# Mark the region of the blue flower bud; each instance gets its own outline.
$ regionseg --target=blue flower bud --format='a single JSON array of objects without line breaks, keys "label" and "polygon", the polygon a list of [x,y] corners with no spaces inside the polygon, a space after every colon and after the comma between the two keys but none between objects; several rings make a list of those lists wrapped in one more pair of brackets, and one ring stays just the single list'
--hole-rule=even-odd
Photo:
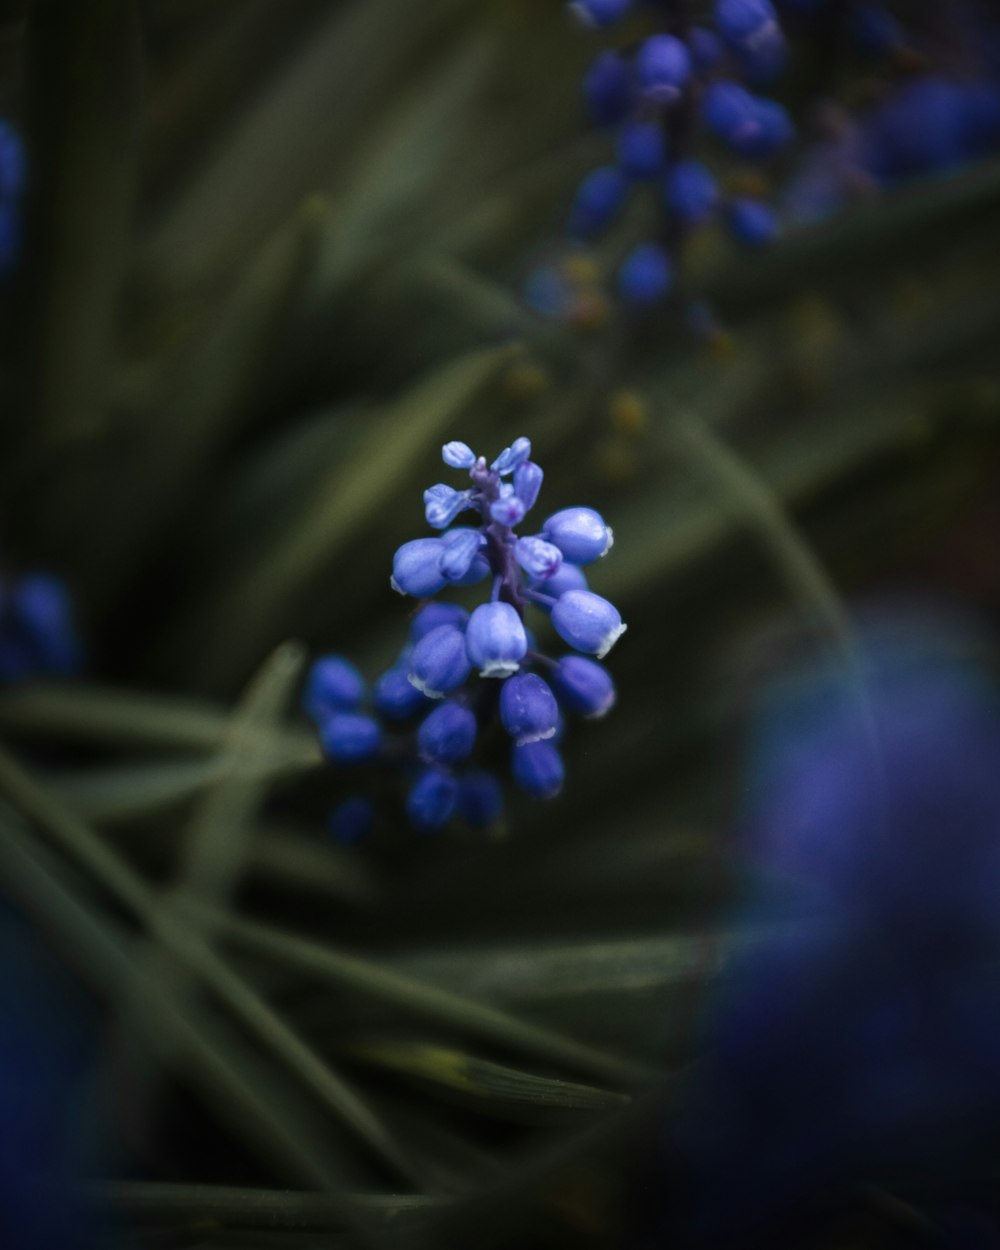
[{"label": "blue flower bud", "polygon": [[369,834],[373,826],[375,813],[373,803],[367,798],[360,796],[352,796],[339,804],[328,814],[327,827],[332,836],[339,842],[349,844],[359,841]]},{"label": "blue flower bud", "polygon": [[445,547],[440,538],[426,538],[409,541],[398,548],[393,558],[393,573],[389,584],[398,592],[420,598],[429,597],[439,592],[447,583],[447,579],[440,570],[440,559]]},{"label": "blue flower bud", "polygon": [[589,588],[586,576],[578,566],[564,559],[558,571],[543,581],[533,583],[533,587],[542,591],[545,595],[558,598],[569,590],[585,590]]},{"label": "blue flower bud", "polygon": [[6,121],[0,121],[0,198],[7,200],[16,198],[24,191],[27,165],[24,143],[16,129]]},{"label": "blue flower bud", "polygon": [[676,163],[665,181],[665,197],[668,206],[682,222],[693,224],[699,223],[710,217],[717,205],[719,196],[716,181],[705,165],[696,160],[686,160]]},{"label": "blue flower bud", "polygon": [[710,84],[702,100],[702,116],[709,129],[739,154],[752,158],[761,158],[771,155],[789,142],[793,136],[794,129],[786,111],[776,101],[757,98],[737,83],[726,81],[721,81]]},{"label": "blue flower bud", "polygon": [[472,529],[453,531],[454,536],[447,541],[440,560],[440,570],[450,582],[460,581],[468,575],[484,541],[482,532]]},{"label": "blue flower bud", "polygon": [[422,772],[408,794],[406,801],[406,813],[413,828],[419,832],[433,832],[443,827],[454,813],[458,799],[458,783],[449,773],[436,766],[430,766]]},{"label": "blue flower bud", "polygon": [[765,247],[775,239],[779,232],[779,223],[773,208],[761,201],[747,197],[737,197],[729,203],[727,215],[727,225],[734,238],[748,247]]},{"label": "blue flower bud", "polygon": [[557,573],[562,564],[563,559],[562,552],[553,544],[537,536],[518,538],[514,550],[515,560],[524,569],[535,582],[545,581]]},{"label": "blue flower bud", "polygon": [[414,616],[410,624],[409,637],[414,644],[433,629],[445,624],[464,630],[468,622],[469,614],[466,609],[457,604],[440,602],[433,602],[424,605]]},{"label": "blue flower bud", "polygon": [[653,179],[662,172],[667,156],[666,143],[662,128],[657,122],[635,120],[625,123],[619,132],[616,150],[618,163],[623,172],[633,179],[644,180]]},{"label": "blue flower bud", "polygon": [[528,647],[524,626],[518,613],[512,605],[499,601],[481,605],[472,612],[465,636],[465,645],[468,661],[479,669],[482,676],[504,678],[517,671]]},{"label": "blue flower bud", "polygon": [[389,669],[379,678],[374,687],[373,700],[376,710],[387,719],[396,720],[407,720],[429,706],[429,699],[409,681],[407,667],[398,665]]},{"label": "blue flower bud", "polygon": [[381,746],[381,731],[377,722],[370,717],[351,712],[337,712],[327,717],[320,727],[320,740],[325,756],[338,763],[356,763],[370,759],[377,754]]},{"label": "blue flower bud", "polygon": [[564,779],[564,768],[561,756],[556,746],[547,740],[512,747],[512,774],[516,785],[532,796],[545,799],[555,797],[561,790]]},{"label": "blue flower bud", "polygon": [[504,494],[490,505],[490,515],[498,524],[509,527],[516,525],[523,519],[526,511],[523,503],[511,488],[509,493]]},{"label": "blue flower bud", "polygon": [[722,37],[731,44],[748,47],[769,36],[770,29],[778,27],[777,16],[771,0],[717,0],[715,8],[715,25]]},{"label": "blue flower bud", "polygon": [[560,549],[565,559],[575,564],[587,564],[608,553],[613,544],[613,533],[596,510],[585,507],[574,507],[561,510],[549,517],[544,523],[542,531],[545,538]]},{"label": "blue flower bud", "polygon": [[39,673],[58,676],[70,676],[78,670],[82,662],[81,646],[73,622],[71,599],[65,586],[58,578],[43,573],[25,575],[11,590],[9,607],[30,660],[31,668]]},{"label": "blue flower bud", "polygon": [[534,462],[526,460],[515,469],[513,478],[514,492],[520,500],[524,508],[525,513],[531,509],[537,500],[544,476],[543,470]]},{"label": "blue flower bud", "polygon": [[459,513],[472,506],[470,502],[471,491],[457,491],[443,482],[424,490],[425,515],[428,524],[437,529],[446,529]]},{"label": "blue flower bud", "polygon": [[475,743],[477,728],[476,718],[472,711],[456,702],[446,701],[433,709],[419,726],[417,737],[418,745],[423,756],[430,762],[441,764],[453,764],[465,760],[471,753]]},{"label": "blue flower bud", "polygon": [[460,780],[458,805],[461,816],[472,826],[482,828],[494,824],[500,817],[503,805],[502,790],[500,784],[492,774],[485,771],[475,771],[467,774]]},{"label": "blue flower bud", "polygon": [[633,6],[634,0],[571,0],[570,10],[587,26],[603,27],[611,25],[625,16]]},{"label": "blue flower bud", "polygon": [[357,708],[365,694],[366,685],[360,672],[352,662],[340,655],[327,655],[316,660],[311,667],[307,676],[302,701],[305,712],[314,720],[321,721],[335,711],[352,711]]},{"label": "blue flower bud", "polygon": [[607,600],[589,591],[569,591],[560,597],[551,612],[552,623],[560,637],[575,649],[603,658],[626,629],[616,608]]},{"label": "blue flower bud", "polygon": [[[450,584],[458,586],[474,585],[483,580],[490,572],[489,562],[483,551],[485,544],[485,537],[482,530],[469,527],[454,527],[441,534],[441,540],[450,551],[452,546],[457,544],[461,550],[455,558],[445,552],[441,559],[441,568],[443,572],[450,568],[455,575],[449,577]],[[469,548],[469,534],[476,536],[476,549],[464,572],[459,572]]]},{"label": "blue flower bud", "polygon": [[417,642],[410,657],[408,680],[429,698],[440,698],[463,685],[471,671],[470,661],[466,654],[465,635],[455,626],[446,624],[436,627]]},{"label": "blue flower bud", "polygon": [[592,121],[599,126],[613,125],[623,120],[631,110],[632,96],[631,78],[627,59],[619,53],[611,50],[600,53],[586,71],[583,81],[584,96]]},{"label": "blue flower bud", "polygon": [[459,441],[453,441],[444,445],[442,449],[442,458],[445,464],[456,469],[469,469],[474,465],[476,458],[475,454],[467,444]]},{"label": "blue flower bud", "polygon": [[555,736],[559,715],[556,699],[547,683],[534,673],[517,673],[504,682],[500,695],[500,717],[504,727],[518,745],[544,740]]},{"label": "blue flower bud", "polygon": [[601,717],[613,706],[616,696],[614,684],[610,675],[599,663],[582,656],[571,655],[561,658],[551,675],[551,682],[558,700],[566,710],[585,717],[595,719]]},{"label": "blue flower bud", "polygon": [[639,306],[648,306],[659,302],[670,289],[673,279],[673,267],[666,250],[659,244],[648,242],[634,247],[624,259],[618,271],[616,284],[619,296],[627,303]]},{"label": "blue flower bud", "polygon": [[658,34],[650,37],[643,42],[636,55],[635,66],[638,85],[641,93],[646,99],[656,103],[671,103],[676,100],[690,77],[692,68],[690,54],[685,44],[675,36],[667,34]]},{"label": "blue flower bud", "polygon": [[512,445],[504,450],[491,466],[492,471],[502,476],[510,474],[530,457],[531,451],[531,443],[529,439],[523,436],[516,439]]},{"label": "blue flower bud", "polygon": [[578,186],[568,217],[567,232],[574,238],[589,239],[606,229],[620,212],[629,190],[629,183],[616,166],[602,166],[590,172]]}]

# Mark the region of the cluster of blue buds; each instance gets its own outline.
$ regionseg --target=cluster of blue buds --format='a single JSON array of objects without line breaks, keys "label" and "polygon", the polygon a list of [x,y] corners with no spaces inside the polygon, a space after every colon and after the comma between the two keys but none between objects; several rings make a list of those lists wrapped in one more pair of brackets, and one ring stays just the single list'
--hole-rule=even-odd
[{"label": "cluster of blue buds", "polygon": [[[679,253],[692,231],[719,224],[741,245],[760,249],[776,239],[784,222],[815,218],[909,176],[936,172],[1000,149],[1000,91],[983,48],[997,43],[997,27],[961,31],[961,64],[937,74],[930,69],[939,58],[940,31],[909,30],[886,5],[866,0],[714,0],[709,20],[699,25],[689,18],[689,5],[633,0],[569,0],[572,15],[598,35],[628,18],[629,46],[602,50],[585,71],[583,89],[589,120],[610,133],[609,161],[588,173],[577,188],[568,216],[567,236],[576,249],[588,247],[614,224],[632,198],[642,195],[656,200],[660,225],[654,237],[635,242],[618,263],[613,283],[620,301],[632,307],[655,306],[672,290]],[[875,101],[854,114],[831,98],[811,97],[809,135],[795,146],[796,130],[787,107],[769,94],[791,61],[789,40],[801,36],[825,63],[837,56],[837,80],[866,84],[853,95]],[[576,281],[573,267],[556,264],[531,274],[524,294],[539,313],[584,324],[592,323],[593,283]],[[948,32],[958,31],[965,8],[957,4]],[[934,25],[926,13],[909,16]],[[886,70],[881,81],[873,73],[880,65]]]},{"label": "cluster of blue buds", "polygon": [[61,580],[47,573],[33,573],[0,584],[0,682],[14,682],[31,678],[71,676],[80,669],[82,658],[82,649],[74,622],[70,597]]},{"label": "cluster of blue buds", "polygon": [[[654,305],[672,288],[676,248],[689,231],[720,218],[739,243],[761,247],[778,234],[778,218],[764,197],[726,193],[711,166],[692,154],[699,128],[740,161],[760,164],[788,147],[795,131],[785,107],[758,91],[779,73],[786,60],[786,43],[771,0],[717,0],[712,25],[688,25],[675,13],[664,14],[667,29],[650,34],[629,52],[605,50],[593,61],[584,78],[584,94],[591,121],[614,132],[614,160],[588,173],[578,188],[569,214],[568,234],[575,241],[588,243],[614,222],[637,187],[649,186],[660,200],[664,223],[660,238],[639,242],[622,260],[615,279],[619,296],[630,305]],[[638,7],[632,0],[572,0],[571,9],[584,24],[599,29],[612,25]]]},{"label": "cluster of blue buds", "polygon": [[[407,776],[406,814],[411,825],[419,831],[436,831],[458,814],[472,826],[488,826],[500,818],[502,789],[492,772],[468,766],[476,748],[497,719],[509,741],[511,775],[518,788],[538,798],[553,798],[563,786],[564,768],[558,745],[566,712],[593,719],[607,713],[616,698],[612,679],[600,662],[626,628],[615,605],[589,589],[584,568],[610,551],[613,534],[597,511],[579,506],[549,515],[537,534],[518,536],[517,529],[537,501],[543,477],[527,438],[519,438],[490,465],[462,442],[449,442],[441,452],[446,466],[467,471],[470,484],[465,490],[438,483],[424,492],[425,518],[438,535],[405,542],[393,556],[391,587],[402,594],[429,601],[447,588],[489,584],[489,598],[469,612],[459,604],[434,600],[423,604],[413,617],[407,642],[393,665],[369,689],[353,663],[334,654],[315,661],[307,681],[303,706],[318,728],[325,756],[338,765],[389,763]],[[371,801],[356,796],[343,803],[331,816],[333,832],[346,841],[362,836],[374,821]],[[573,651],[555,659],[542,653],[524,622],[530,606]],[[457,517],[475,513],[476,524],[455,525]]]}]

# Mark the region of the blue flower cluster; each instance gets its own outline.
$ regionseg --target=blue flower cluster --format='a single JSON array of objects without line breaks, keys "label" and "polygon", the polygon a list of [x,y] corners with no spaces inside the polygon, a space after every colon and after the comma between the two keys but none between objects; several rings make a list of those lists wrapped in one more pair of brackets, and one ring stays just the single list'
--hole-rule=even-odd
[{"label": "blue flower cluster", "polygon": [[[616,698],[612,679],[600,662],[626,628],[615,605],[589,589],[584,568],[610,551],[613,533],[594,509],[573,506],[551,514],[533,536],[516,532],[537,501],[543,478],[527,438],[519,438],[490,465],[462,442],[449,442],[441,452],[446,466],[467,472],[470,485],[460,490],[441,482],[424,492],[425,516],[437,535],[405,542],[393,556],[391,586],[399,593],[430,601],[447,588],[489,583],[489,598],[470,612],[456,603],[427,601],[413,617],[407,642],[393,665],[369,689],[353,663],[339,655],[320,657],[309,671],[303,707],[317,725],[325,756],[341,766],[377,762],[401,767],[409,782],[405,805],[409,823],[420,832],[439,829],[457,814],[474,826],[488,826],[500,818],[502,789],[492,772],[467,767],[477,745],[497,718],[509,740],[511,777],[520,789],[539,798],[555,797],[563,785],[564,767],[558,745],[565,711],[593,719],[607,713]],[[333,812],[330,827],[344,841],[362,836],[372,824],[375,810],[368,799],[354,796]],[[528,607],[534,607],[573,652],[554,659],[540,652],[524,621]],[[475,524],[455,525],[457,517],[474,513]]]},{"label": "blue flower cluster", "polygon": [[60,580],[47,573],[33,573],[8,582],[0,582],[0,681],[10,682],[45,676],[69,676],[80,670],[82,650],[74,622],[70,596]]},{"label": "blue flower cluster", "polygon": [[[720,217],[738,242],[761,247],[777,236],[779,220],[770,204],[759,196],[725,195],[711,167],[691,154],[699,127],[742,162],[763,163],[788,146],[795,133],[784,106],[758,92],[784,67],[787,46],[771,0],[717,0],[711,26],[686,26],[670,17],[669,29],[649,35],[630,53],[606,49],[593,61],[584,78],[584,94],[592,122],[615,132],[615,160],[588,173],[578,188],[569,214],[568,233],[573,240],[587,242],[605,230],[618,216],[635,187],[646,184],[655,189],[666,217],[662,239],[639,242],[624,258],[616,274],[619,297],[632,305],[656,304],[672,287],[676,247],[689,231]],[[602,29],[625,17],[636,5],[630,0],[573,0],[570,7],[585,24]]]},{"label": "blue flower cluster", "polygon": [[[1000,149],[1000,91],[996,67],[982,49],[997,44],[997,27],[981,14],[973,18],[956,4],[954,43],[947,72],[932,70],[940,59],[940,31],[906,28],[888,7],[872,0],[714,0],[709,21],[699,25],[687,18],[684,5],[642,3],[638,0],[570,0],[569,8],[582,24],[600,34],[624,20],[659,9],[660,27],[626,48],[601,50],[584,74],[583,92],[590,121],[608,131],[613,145],[608,162],[588,172],[576,190],[568,216],[567,236],[576,249],[590,245],[618,219],[631,199],[642,194],[657,201],[660,226],[655,237],[637,241],[619,261],[613,284],[622,303],[639,308],[657,305],[673,288],[679,251],[693,230],[720,223],[740,245],[762,248],[777,238],[783,221],[816,220],[857,198],[915,176],[940,172]],[[796,128],[786,107],[767,93],[791,62],[789,36],[801,36],[805,53],[828,67],[827,89],[840,82],[856,98],[873,102],[855,112],[818,92],[810,97],[810,127],[796,169],[792,163]],[[525,300],[539,313],[585,325],[594,323],[595,283],[579,280],[580,268],[556,263],[530,275]],[[913,5],[908,20],[933,27],[935,19]]]}]

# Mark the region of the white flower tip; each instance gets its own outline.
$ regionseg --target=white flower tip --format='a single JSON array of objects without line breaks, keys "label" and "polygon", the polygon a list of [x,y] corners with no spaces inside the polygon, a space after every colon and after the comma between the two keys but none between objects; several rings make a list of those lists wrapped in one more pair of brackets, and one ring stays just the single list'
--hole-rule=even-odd
[{"label": "white flower tip", "polygon": [[614,534],[612,529],[610,526],[606,526],[607,538],[606,546],[601,554],[601,558],[607,555],[611,550],[614,544]]},{"label": "white flower tip", "polygon": [[614,692],[610,692],[604,702],[593,711],[587,714],[583,719],[590,720],[596,720],[601,718],[609,712],[616,702],[616,696]]},{"label": "white flower tip", "polygon": [[440,699],[444,697],[444,692],[432,690],[427,685],[417,674],[411,672],[407,676],[407,680],[419,691],[427,697],[433,699]]},{"label": "white flower tip", "polygon": [[556,735],[556,727],[554,726],[543,732],[524,736],[516,738],[516,745],[520,746],[550,739]]},{"label": "white flower tip", "polygon": [[505,678],[511,675],[519,669],[519,662],[515,661],[493,660],[480,669],[480,675],[484,677],[499,678]]},{"label": "white flower tip", "polygon": [[608,654],[616,642],[627,630],[627,626],[623,623],[604,637],[600,648],[596,653],[596,658],[601,659]]},{"label": "white flower tip", "polygon": [[392,575],[390,578],[390,587],[397,593],[405,596],[407,592],[399,585]]}]

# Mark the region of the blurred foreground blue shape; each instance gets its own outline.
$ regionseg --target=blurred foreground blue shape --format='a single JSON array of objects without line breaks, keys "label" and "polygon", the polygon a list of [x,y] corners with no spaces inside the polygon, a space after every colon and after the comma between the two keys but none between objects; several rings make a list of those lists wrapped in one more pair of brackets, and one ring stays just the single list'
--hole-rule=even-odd
[{"label": "blurred foreground blue shape", "polygon": [[[795,1212],[885,1184],[917,1204],[937,1190],[961,1202],[987,1191],[986,1148],[996,1143],[1000,1087],[1000,700],[979,639],[954,621],[896,614],[873,618],[860,631],[862,688],[853,688],[848,674],[824,665],[803,670],[766,691],[755,720],[746,829],[749,855],[796,906],[790,923],[786,903],[758,902],[753,915],[776,931],[739,962],[711,1012],[706,1063],[687,1088],[670,1142],[690,1169],[681,1234],[693,1245],[757,1245]],[[941,1222],[939,1244],[958,1246]]]},{"label": "blurred foreground blue shape", "polygon": [[28,928],[11,912],[0,906],[0,1176],[0,1244],[7,1250],[83,1250],[94,1243],[76,1191],[87,1146],[85,1127],[87,1079],[94,1060],[93,1034],[80,1000],[68,991]]}]

